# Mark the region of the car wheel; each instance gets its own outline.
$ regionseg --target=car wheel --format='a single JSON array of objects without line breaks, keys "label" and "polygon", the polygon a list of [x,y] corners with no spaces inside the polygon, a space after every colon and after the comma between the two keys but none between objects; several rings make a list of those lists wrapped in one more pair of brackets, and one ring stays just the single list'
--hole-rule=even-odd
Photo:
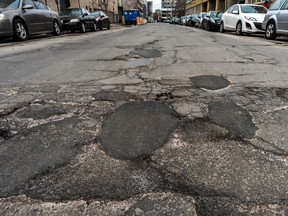
[{"label": "car wheel", "polygon": [[84,23],[82,21],[81,26],[80,32],[82,33],[85,33],[86,31],[86,27]]},{"label": "car wheel", "polygon": [[60,26],[58,22],[54,20],[53,23],[53,33],[51,33],[55,36],[59,36],[61,32]]},{"label": "car wheel", "polygon": [[103,23],[100,23],[99,25],[99,29],[102,30],[103,30]]},{"label": "car wheel", "polygon": [[221,32],[219,33],[224,33],[225,31],[224,27],[224,23],[222,22],[221,22],[219,31]]},{"label": "car wheel", "polygon": [[236,35],[242,35],[242,25],[241,21],[239,21],[236,26]]},{"label": "car wheel", "polygon": [[23,21],[19,19],[15,19],[14,22],[13,26],[14,30],[14,39],[18,41],[23,41],[28,39],[28,32],[26,26]]},{"label": "car wheel", "polygon": [[275,39],[277,35],[276,34],[276,28],[275,23],[274,21],[270,21],[267,25],[266,29],[265,34],[266,39],[271,40]]},{"label": "car wheel", "polygon": [[95,31],[97,30],[97,26],[96,23],[93,23],[93,28],[90,30]]}]

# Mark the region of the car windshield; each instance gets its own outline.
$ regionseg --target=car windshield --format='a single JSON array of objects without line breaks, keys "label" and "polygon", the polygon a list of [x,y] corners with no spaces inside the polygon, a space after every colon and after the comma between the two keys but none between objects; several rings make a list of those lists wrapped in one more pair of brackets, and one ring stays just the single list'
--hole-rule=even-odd
[{"label": "car windshield", "polygon": [[73,15],[77,16],[82,15],[82,10],[80,9],[66,9],[68,10],[64,10],[60,12],[60,14],[61,16],[66,15]]},{"label": "car windshield", "polygon": [[210,15],[210,17],[214,18],[218,17],[221,18],[223,13],[221,12],[211,12]]},{"label": "car windshield", "polygon": [[241,8],[241,12],[244,13],[261,13],[265,14],[267,11],[268,10],[263,7],[257,6],[252,6],[242,5]]},{"label": "car windshield", "polygon": [[206,13],[202,13],[201,17],[204,18],[207,14]]},{"label": "car windshield", "polygon": [[0,0],[0,8],[3,9],[16,9],[20,6],[19,5],[20,0]]},{"label": "car windshield", "polygon": [[93,12],[90,14],[96,17],[100,17],[101,15],[101,13],[99,12]]}]

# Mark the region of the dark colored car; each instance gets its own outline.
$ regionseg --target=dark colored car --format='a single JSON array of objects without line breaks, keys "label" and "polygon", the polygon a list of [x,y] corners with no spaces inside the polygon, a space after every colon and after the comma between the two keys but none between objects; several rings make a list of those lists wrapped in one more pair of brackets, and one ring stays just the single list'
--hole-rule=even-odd
[{"label": "dark colored car", "polygon": [[221,11],[209,11],[205,17],[203,18],[202,23],[202,28],[203,28],[209,31],[216,30],[214,31],[219,31],[220,29],[221,18],[223,14],[223,12]]},{"label": "dark colored car", "polygon": [[104,28],[110,29],[110,21],[108,16],[102,11],[93,11],[95,12],[91,12],[90,14],[95,17],[96,21],[97,28],[101,30]]},{"label": "dark colored car", "polygon": [[15,40],[22,41],[28,39],[30,35],[37,34],[51,33],[54,35],[59,35],[61,32],[61,23],[60,18],[57,12],[51,11],[48,6],[40,2],[32,0],[0,0],[0,37],[14,37]]},{"label": "dark colored car", "polygon": [[74,32],[78,30],[82,33],[86,33],[87,29],[91,29],[92,31],[96,31],[97,29],[96,21],[94,16],[90,15],[90,14],[86,9],[82,8],[70,8],[68,9],[63,10],[60,12],[60,16],[62,24],[62,29],[65,31],[69,31]]}]

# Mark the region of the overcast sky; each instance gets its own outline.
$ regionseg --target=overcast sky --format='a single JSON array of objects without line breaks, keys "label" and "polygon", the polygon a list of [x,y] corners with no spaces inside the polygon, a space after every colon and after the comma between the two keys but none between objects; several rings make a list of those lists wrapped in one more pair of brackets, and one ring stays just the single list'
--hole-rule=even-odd
[{"label": "overcast sky", "polygon": [[152,0],[153,2],[153,11],[157,10],[155,9],[160,9],[161,7],[161,0]]}]

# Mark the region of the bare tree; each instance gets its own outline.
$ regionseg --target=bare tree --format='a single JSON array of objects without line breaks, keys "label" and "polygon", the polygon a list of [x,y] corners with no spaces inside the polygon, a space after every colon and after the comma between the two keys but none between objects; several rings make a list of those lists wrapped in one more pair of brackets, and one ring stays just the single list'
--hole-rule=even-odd
[{"label": "bare tree", "polygon": [[176,4],[175,5],[175,15],[179,17],[184,16],[185,14],[186,0],[177,0]]}]

